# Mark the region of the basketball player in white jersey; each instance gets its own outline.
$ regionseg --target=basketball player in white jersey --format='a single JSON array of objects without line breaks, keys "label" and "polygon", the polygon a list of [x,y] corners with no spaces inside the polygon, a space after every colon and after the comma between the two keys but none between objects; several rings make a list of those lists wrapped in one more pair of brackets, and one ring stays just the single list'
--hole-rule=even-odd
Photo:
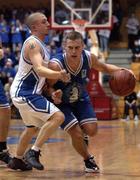
[{"label": "basketball player in white jersey", "polygon": [[[0,80],[0,161],[2,161],[6,163],[7,164],[11,158],[9,154],[7,144],[7,140],[9,125],[10,120],[11,116],[11,111],[9,103],[5,94],[3,86]],[[0,60],[2,59],[4,55],[1,42],[0,43]]]},{"label": "basketball player in white jersey", "polygon": [[[64,116],[62,112],[50,102],[45,98],[41,95],[43,86],[46,78],[53,79],[61,80],[65,82],[69,81],[69,75],[63,70],[59,72],[54,71],[47,68],[50,57],[49,53],[43,41],[45,37],[48,33],[48,28],[49,24],[45,15],[41,13],[37,12],[28,16],[27,21],[27,25],[31,31],[31,35],[24,43],[21,52],[18,71],[11,87],[11,97],[14,104],[19,110],[21,116],[26,126],[26,128],[22,134],[17,148],[15,157],[9,162],[8,166],[13,169],[27,170],[31,170],[33,167],[39,170],[43,170],[44,166],[39,162],[40,150],[44,143],[57,128],[62,124],[64,120]],[[32,147],[24,154],[29,143],[33,136],[37,131],[39,130],[36,141]],[[24,155],[27,162],[26,164],[23,158]]]}]

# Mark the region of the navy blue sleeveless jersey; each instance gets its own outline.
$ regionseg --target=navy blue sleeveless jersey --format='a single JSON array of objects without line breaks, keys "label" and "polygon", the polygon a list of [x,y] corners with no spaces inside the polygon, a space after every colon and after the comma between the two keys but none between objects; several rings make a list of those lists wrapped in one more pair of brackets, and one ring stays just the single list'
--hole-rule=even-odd
[{"label": "navy blue sleeveless jersey", "polygon": [[71,77],[71,81],[68,83],[63,83],[62,81],[58,81],[54,86],[55,89],[61,89],[63,92],[62,102],[65,103],[73,103],[79,100],[82,100],[86,98],[89,98],[88,92],[87,92],[86,88],[88,80],[88,77],[89,71],[91,67],[91,61],[90,52],[83,50],[81,58],[81,62],[79,65],[79,66],[75,72],[70,68],[67,62],[65,53],[63,54],[59,54],[51,60],[59,64],[60,67],[70,73]]},{"label": "navy blue sleeveless jersey", "polygon": [[55,89],[61,89],[63,92],[62,102],[59,106],[58,104],[59,109],[63,112],[65,116],[65,120],[63,124],[62,123],[61,128],[67,131],[73,127],[77,123],[81,126],[87,123],[93,123],[97,121],[96,115],[88,94],[86,87],[88,81],[88,77],[89,71],[91,67],[91,56],[89,51],[83,50],[81,57],[81,62],[79,66],[75,72],[70,68],[67,62],[65,52],[64,54],[60,54],[53,58],[52,61],[54,61],[59,64],[60,68],[65,70],[71,74],[71,82],[67,83],[63,83],[62,81],[58,81],[55,85]]}]

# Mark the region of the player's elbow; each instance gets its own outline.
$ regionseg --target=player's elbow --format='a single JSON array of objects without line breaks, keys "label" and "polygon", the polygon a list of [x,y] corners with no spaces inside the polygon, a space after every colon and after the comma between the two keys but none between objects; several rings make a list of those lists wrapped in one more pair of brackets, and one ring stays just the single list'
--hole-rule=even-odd
[{"label": "player's elbow", "polygon": [[39,67],[35,67],[35,70],[38,75],[42,77],[44,77],[44,71],[43,71],[41,66],[37,66]]}]

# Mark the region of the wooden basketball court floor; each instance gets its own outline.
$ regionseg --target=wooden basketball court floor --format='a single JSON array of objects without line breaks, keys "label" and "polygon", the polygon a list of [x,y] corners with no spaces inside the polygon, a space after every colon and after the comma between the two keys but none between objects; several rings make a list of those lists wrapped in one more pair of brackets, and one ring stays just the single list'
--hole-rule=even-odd
[{"label": "wooden basketball court floor", "polygon": [[[94,174],[93,173],[85,174],[84,169],[84,164],[82,159],[75,151],[72,147],[70,138],[67,133],[60,129],[55,133],[43,147],[42,152],[41,161],[45,166],[45,170],[39,171],[34,169],[29,172],[14,171],[7,168],[1,161],[0,172],[0,180],[42,180],[46,179],[55,180],[62,180],[66,179],[77,180],[87,180],[91,179],[96,180],[140,180],[140,123],[132,120],[127,122],[120,120],[116,120],[112,121],[99,121],[99,127],[98,134],[94,138],[90,138],[89,150],[96,158],[96,160],[100,168],[100,173]],[[8,141],[10,152],[14,154],[16,146],[20,134],[24,127],[21,120],[11,120],[11,125],[9,133]]]}]

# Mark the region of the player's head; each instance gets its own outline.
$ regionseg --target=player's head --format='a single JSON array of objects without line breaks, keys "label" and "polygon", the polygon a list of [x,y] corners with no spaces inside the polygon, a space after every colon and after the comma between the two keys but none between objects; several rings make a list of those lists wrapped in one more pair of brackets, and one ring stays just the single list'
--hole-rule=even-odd
[{"label": "player's head", "polygon": [[36,12],[31,14],[27,17],[26,22],[26,24],[33,34],[34,33],[46,35],[48,34],[48,29],[49,23],[46,16],[42,13],[40,12]]},{"label": "player's head", "polygon": [[71,31],[73,32],[70,32],[65,36],[63,46],[64,44],[64,48],[68,57],[75,58],[81,57],[81,54],[84,47],[84,43],[83,38],[81,34],[82,33],[80,33],[76,31]]},{"label": "player's head", "polygon": [[77,31],[72,31],[68,33],[67,33],[65,37],[64,38],[64,42],[66,42],[68,40],[74,40],[72,41],[77,40],[81,40],[81,43],[84,43],[83,39],[82,34]]}]

